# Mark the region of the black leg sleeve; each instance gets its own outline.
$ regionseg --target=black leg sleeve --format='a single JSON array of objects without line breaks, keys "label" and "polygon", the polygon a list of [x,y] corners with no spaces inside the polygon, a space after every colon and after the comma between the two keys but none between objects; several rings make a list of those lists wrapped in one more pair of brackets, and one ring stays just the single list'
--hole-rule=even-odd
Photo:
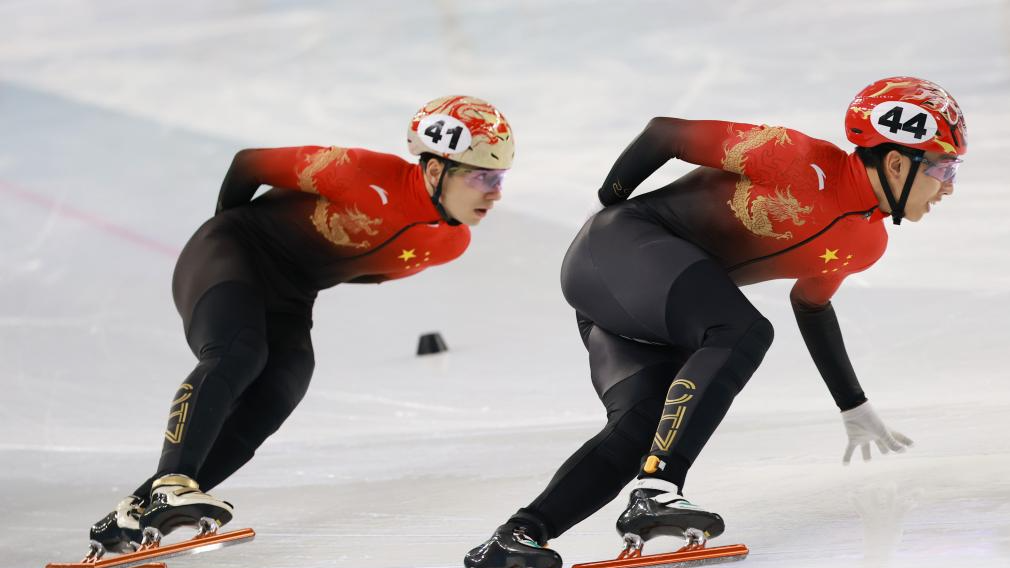
[{"label": "black leg sleeve", "polygon": [[648,456],[643,459],[641,477],[649,475],[670,481],[683,489],[688,471],[727,413],[734,400],[759,365],[773,338],[773,328],[767,319],[760,318],[742,332],[731,347],[705,347],[695,352],[688,360],[672,382],[667,393],[664,406]]},{"label": "black leg sleeve", "polygon": [[728,411],[735,397],[744,387],[763,359],[773,340],[774,332],[772,324],[756,310],[714,261],[703,260],[693,264],[678,277],[670,288],[665,309],[669,342],[696,349],[668,385],[663,412],[657,427],[651,448],[642,465],[642,474],[662,478],[683,488],[687,472]]},{"label": "black leg sleeve", "polygon": [[543,542],[560,535],[595,512],[615,498],[623,487],[635,477],[640,456],[648,451],[650,438],[663,406],[665,390],[671,376],[676,372],[675,365],[660,365],[646,369],[618,383],[604,394],[603,401],[608,410],[606,426],[578,450],[561,466],[544,491],[528,507],[521,509],[513,519],[521,522],[525,516],[534,516],[546,529],[549,534],[541,535]]},{"label": "black leg sleeve", "polygon": [[228,418],[195,479],[206,492],[212,489],[230,476],[250,460],[266,439],[278,430],[306,394],[314,368],[314,357],[310,336],[311,322],[298,317],[273,314],[267,320],[270,354],[265,369],[240,398],[236,407]]},{"label": "black leg sleeve", "polygon": [[261,296],[255,288],[240,282],[226,282],[209,289],[196,304],[187,339],[199,362],[178,390],[171,406],[158,475],[176,473],[195,477],[238,399],[261,373],[268,358],[265,324],[265,309]]}]

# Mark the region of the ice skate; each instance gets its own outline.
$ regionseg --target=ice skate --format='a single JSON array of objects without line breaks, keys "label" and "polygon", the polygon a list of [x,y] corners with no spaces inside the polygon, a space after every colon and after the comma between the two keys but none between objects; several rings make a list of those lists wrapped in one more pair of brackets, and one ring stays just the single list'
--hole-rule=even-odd
[{"label": "ice skate", "polygon": [[100,554],[94,554],[95,548],[81,561],[69,563],[48,563],[45,568],[166,568],[164,560],[172,557],[220,549],[224,547],[251,541],[255,536],[255,531],[249,528],[229,532],[201,534],[187,540],[162,546],[158,540],[141,545],[137,550],[103,559]]},{"label": "ice skate", "polygon": [[140,498],[132,495],[121,500],[115,509],[92,526],[90,530],[91,551],[89,555],[99,559],[107,552],[124,553],[134,551],[139,545],[142,539],[139,518],[143,511]]},{"label": "ice skate", "polygon": [[[166,565],[151,562],[186,554],[210,550],[250,541],[255,537],[255,532],[249,528],[218,534],[217,529],[232,519],[232,506],[200,491],[196,482],[185,476],[171,475],[155,480],[151,503],[144,510],[140,506],[140,499],[134,496],[122,500],[117,509],[98,522],[92,529],[92,546],[87,556],[78,563],[49,563],[46,568],[127,568],[135,566],[152,567]],[[198,535],[185,541],[162,546],[160,537],[181,526],[198,526]],[[111,558],[101,559],[106,550],[124,553]]]},{"label": "ice skate", "polygon": [[692,544],[703,544],[707,539],[716,537],[722,534],[725,528],[722,518],[717,514],[706,510],[690,502],[678,493],[678,487],[670,482],[654,478],[645,478],[637,481],[634,485],[629,498],[628,506],[618,519],[616,526],[619,533],[628,540],[636,537],[643,542],[662,535],[685,538]]},{"label": "ice skate", "polygon": [[200,536],[216,533],[217,529],[230,521],[233,515],[232,505],[200,491],[198,484],[189,477],[181,475],[167,475],[156,480],[152,487],[151,501],[139,520],[144,545],[160,542],[161,537],[170,533],[180,526],[191,526],[198,527]]},{"label": "ice skate", "polygon": [[[749,552],[746,546],[740,545],[706,548],[707,539],[721,535],[725,528],[722,517],[691,503],[678,494],[678,488],[675,484],[655,478],[646,478],[637,481],[632,489],[627,507],[617,521],[617,529],[624,541],[625,548],[615,560],[578,564],[572,568],[624,568],[641,567],[674,568],[741,560],[745,558]],[[685,539],[687,544],[675,552],[647,555],[642,554],[644,543],[657,536],[673,536]]]},{"label": "ice skate", "polygon": [[545,547],[527,534],[527,529],[517,522],[511,521],[498,528],[490,539],[481,545],[469,551],[464,558],[465,568],[562,568],[562,559],[558,553]]}]

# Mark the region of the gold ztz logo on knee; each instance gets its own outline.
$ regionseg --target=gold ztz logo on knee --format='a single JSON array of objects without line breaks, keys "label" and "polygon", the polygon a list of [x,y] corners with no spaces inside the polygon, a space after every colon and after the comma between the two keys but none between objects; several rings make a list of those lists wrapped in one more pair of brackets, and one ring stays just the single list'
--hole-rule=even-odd
[{"label": "gold ztz logo on knee", "polygon": [[676,379],[671,385],[666,398],[663,412],[654,439],[652,451],[668,452],[678,432],[687,409],[686,403],[693,399],[693,395],[685,392],[676,397],[676,391],[680,387],[687,391],[692,391],[696,389],[696,385],[688,379]]},{"label": "gold ztz logo on knee", "polygon": [[187,419],[189,403],[188,401],[192,395],[193,386],[187,383],[183,383],[180,387],[175,400],[173,400],[168,421],[168,428],[165,432],[165,437],[168,442],[174,444],[178,444],[181,439]]}]

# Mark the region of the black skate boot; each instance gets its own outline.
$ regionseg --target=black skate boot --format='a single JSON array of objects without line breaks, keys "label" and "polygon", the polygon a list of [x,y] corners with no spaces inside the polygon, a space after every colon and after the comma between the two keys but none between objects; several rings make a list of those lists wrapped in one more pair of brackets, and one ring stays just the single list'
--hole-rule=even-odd
[{"label": "black skate boot", "polygon": [[115,509],[92,526],[90,530],[90,538],[92,545],[92,553],[100,557],[106,552],[125,553],[134,551],[142,540],[139,518],[143,512],[140,498],[132,495],[121,500]]},{"label": "black skate boot", "polygon": [[547,534],[542,526],[531,529],[530,524],[538,524],[535,520],[521,521],[514,518],[505,524],[497,528],[492,537],[481,545],[469,551],[464,558],[465,568],[562,568],[562,559],[557,552],[544,547],[545,542],[539,542],[527,533]]},{"label": "black skate boot", "polygon": [[725,529],[724,522],[718,514],[707,511],[691,503],[678,494],[678,487],[673,483],[655,478],[645,478],[637,481],[631,492],[628,505],[617,521],[616,526],[629,548],[641,549],[642,543],[656,536],[664,535],[685,538],[691,544],[703,544],[708,539],[721,535]]},{"label": "black skate boot", "polygon": [[200,491],[198,484],[188,476],[180,475],[169,475],[160,478],[153,483],[150,503],[139,519],[140,527],[143,533],[144,543],[160,541],[161,537],[170,533],[180,526],[198,526],[200,534],[210,534],[231,520],[233,515],[232,505]]}]

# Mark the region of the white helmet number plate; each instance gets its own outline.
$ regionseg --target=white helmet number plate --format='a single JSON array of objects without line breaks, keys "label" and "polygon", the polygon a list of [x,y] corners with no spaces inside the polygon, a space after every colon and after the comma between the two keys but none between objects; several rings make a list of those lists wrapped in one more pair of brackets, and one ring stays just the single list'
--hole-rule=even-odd
[{"label": "white helmet number plate", "polygon": [[417,133],[426,146],[435,152],[441,154],[457,154],[469,149],[472,139],[471,132],[461,121],[451,116],[442,114],[432,114],[421,119],[418,125]]},{"label": "white helmet number plate", "polygon": [[886,138],[899,144],[916,145],[932,139],[937,133],[938,128],[936,121],[932,115],[920,106],[910,103],[898,101],[887,101],[876,106],[871,113],[870,120],[876,131]]}]

